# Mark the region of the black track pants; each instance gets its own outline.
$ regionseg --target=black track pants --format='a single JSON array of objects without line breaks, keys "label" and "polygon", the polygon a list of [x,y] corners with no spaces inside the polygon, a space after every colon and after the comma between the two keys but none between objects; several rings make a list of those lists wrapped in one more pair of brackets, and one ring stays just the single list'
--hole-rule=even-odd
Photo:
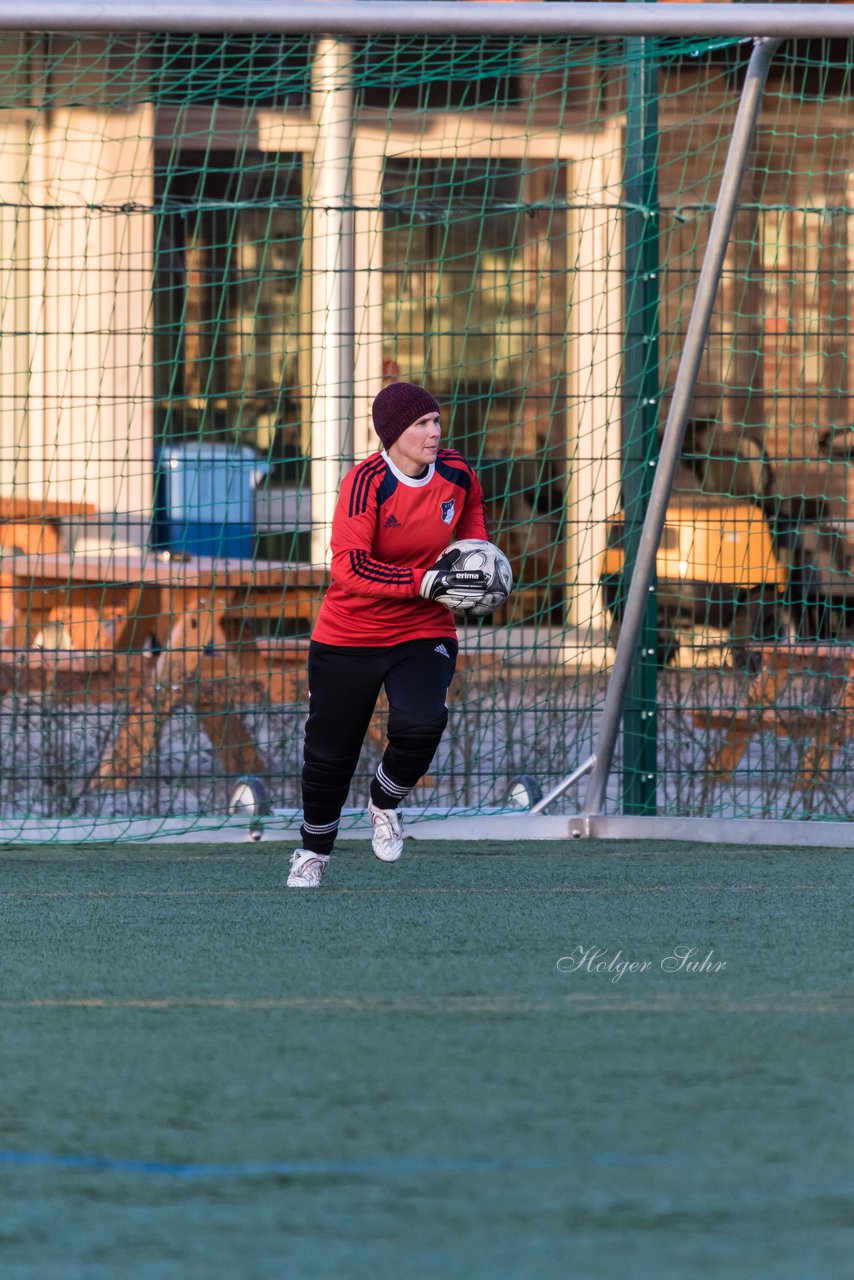
[{"label": "black track pants", "polygon": [[446,696],[456,661],[457,643],[451,636],[439,639],[420,639],[385,648],[347,648],[311,642],[308,662],[309,714],[306,726],[302,782],[304,817],[302,837],[304,847],[323,853],[330,852],[379,692],[384,686],[389,703],[388,740],[382,763],[383,774],[403,792],[412,789],[429,768],[447,722]]}]

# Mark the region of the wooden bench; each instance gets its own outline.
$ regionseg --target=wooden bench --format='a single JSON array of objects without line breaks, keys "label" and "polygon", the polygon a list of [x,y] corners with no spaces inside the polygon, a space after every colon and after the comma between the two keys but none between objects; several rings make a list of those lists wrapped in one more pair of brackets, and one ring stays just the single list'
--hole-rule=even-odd
[{"label": "wooden bench", "polygon": [[[13,556],[0,573],[5,664],[0,664],[0,678],[13,687],[27,686],[81,701],[125,700],[128,710],[116,737],[103,754],[96,776],[101,786],[120,790],[138,777],[171,711],[179,704],[191,706],[205,717],[205,728],[227,772],[265,772],[266,766],[244,724],[240,709],[264,697],[263,667],[250,624],[256,616],[298,618],[309,628],[319,606],[326,579],[325,568],[302,564],[199,559],[189,561],[123,554]],[[22,676],[21,652],[30,671]]]},{"label": "wooden bench", "polygon": [[[154,557],[50,555],[15,558],[0,574],[0,589],[10,621],[3,631],[0,653],[0,693],[28,691],[82,703],[127,702],[127,713],[113,742],[106,748],[95,775],[101,788],[123,789],[139,776],[169,714],[181,704],[203,716],[205,729],[226,773],[266,773],[268,767],[242,720],[245,709],[266,703],[306,703],[307,639],[256,638],[252,623],[257,618],[297,617],[309,627],[319,607],[327,572],[315,566],[270,562],[217,561],[163,562]],[[451,697],[457,696],[465,683],[498,666],[501,656],[479,654],[461,655]],[[368,736],[378,750],[385,744],[383,705],[379,706]]]},{"label": "wooden bench", "polygon": [[[732,777],[753,736],[767,732],[792,739],[809,741],[795,778],[795,788],[802,791],[812,790],[823,779],[854,727],[854,647],[841,644],[782,644],[758,647],[762,666],[749,681],[746,700],[742,706],[727,710],[694,710],[694,725],[705,730],[718,729],[723,731],[723,740],[708,759],[705,768],[706,788]],[[805,708],[787,706],[782,698],[792,678],[812,674],[830,681],[828,697],[824,705]]]}]

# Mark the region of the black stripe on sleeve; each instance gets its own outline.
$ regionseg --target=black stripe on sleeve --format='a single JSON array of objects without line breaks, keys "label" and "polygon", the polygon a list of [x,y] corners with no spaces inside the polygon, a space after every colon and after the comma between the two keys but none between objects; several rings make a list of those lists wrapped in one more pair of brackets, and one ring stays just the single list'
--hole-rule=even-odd
[{"label": "black stripe on sleeve", "polygon": [[414,576],[411,569],[396,569],[371,558],[365,550],[353,550],[349,553],[351,569],[355,576],[364,580],[387,585],[409,585],[414,583]]},{"label": "black stripe on sleeve", "polygon": [[351,517],[363,514],[367,508],[371,484],[374,479],[381,474],[386,467],[384,460],[380,457],[362,465],[358,472],[350,497],[348,515]]}]

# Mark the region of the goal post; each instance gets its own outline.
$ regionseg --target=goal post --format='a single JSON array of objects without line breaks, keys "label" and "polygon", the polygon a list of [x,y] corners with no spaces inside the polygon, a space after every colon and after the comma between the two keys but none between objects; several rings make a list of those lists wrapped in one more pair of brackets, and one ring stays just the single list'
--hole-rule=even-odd
[{"label": "goal post", "polygon": [[[469,457],[485,484],[489,526],[514,563],[519,590],[492,621],[463,628],[448,734],[411,807],[427,830],[517,836],[645,831],[721,831],[720,823],[812,824],[852,818],[848,732],[854,720],[854,384],[854,152],[849,125],[854,5],[537,3],[159,0],[113,6],[84,0],[0,1],[0,576],[0,823],[7,839],[227,834],[233,788],[265,798],[267,831],[296,824],[305,689],[304,652],[326,570],[331,516],[342,473],[375,448],[369,406],[377,388],[398,377],[427,383],[440,400],[448,443]],[[187,558],[251,564],[244,576],[185,583]],[[384,743],[381,707],[353,785],[355,810]]]},{"label": "goal post", "polygon": [[633,664],[653,666],[656,653],[640,644],[649,595],[653,588],[656,560],[697,385],[703,354],[707,343],[716,296],[771,61],[780,43],[778,39],[757,39],[748,66],[706,246],[657,459],[625,603],[621,629],[606,696],[584,808],[585,816],[598,815],[604,808],[607,783]]}]

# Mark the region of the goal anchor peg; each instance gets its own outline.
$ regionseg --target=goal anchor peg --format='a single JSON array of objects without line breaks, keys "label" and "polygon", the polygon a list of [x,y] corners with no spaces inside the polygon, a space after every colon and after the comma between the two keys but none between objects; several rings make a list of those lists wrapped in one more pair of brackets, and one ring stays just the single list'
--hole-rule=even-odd
[{"label": "goal anchor peg", "polygon": [[529,810],[541,800],[543,793],[537,779],[529,775],[522,775],[512,780],[507,795],[507,804],[522,810]]},{"label": "goal anchor peg", "polygon": [[258,776],[250,775],[238,780],[229,794],[228,813],[233,816],[248,815],[260,817],[272,814],[272,805],[266,784]]}]

